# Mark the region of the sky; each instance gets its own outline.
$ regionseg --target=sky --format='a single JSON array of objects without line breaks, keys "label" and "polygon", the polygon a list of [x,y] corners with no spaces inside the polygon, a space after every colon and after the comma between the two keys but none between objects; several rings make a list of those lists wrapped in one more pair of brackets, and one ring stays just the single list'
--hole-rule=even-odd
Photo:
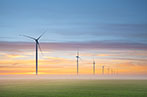
[{"label": "sky", "polygon": [[43,36],[39,41],[43,52],[42,56],[39,52],[39,74],[76,74],[76,54],[78,48],[79,50],[81,59],[79,65],[79,70],[80,74],[92,74],[92,69],[93,57],[96,62],[96,74],[102,74],[102,66],[105,66],[105,74],[127,74],[142,75],[147,74],[147,17],[147,5],[147,0],[0,0],[0,74],[35,74],[35,42],[27,38],[20,36],[21,35],[28,35],[36,38],[40,35],[45,31],[47,32]]}]

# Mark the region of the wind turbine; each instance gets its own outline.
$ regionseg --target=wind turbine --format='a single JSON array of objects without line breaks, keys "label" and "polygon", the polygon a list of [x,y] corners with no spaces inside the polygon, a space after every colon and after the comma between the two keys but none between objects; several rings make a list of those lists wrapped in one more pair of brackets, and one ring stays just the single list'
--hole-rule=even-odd
[{"label": "wind turbine", "polygon": [[113,75],[113,72],[114,74],[112,67],[111,69],[111,75]]},{"label": "wind turbine", "polygon": [[95,75],[95,61],[93,57],[93,75]]},{"label": "wind turbine", "polygon": [[79,49],[77,52],[77,57],[76,55],[77,61],[77,76],[79,73],[79,57],[80,59],[79,54]]},{"label": "wind turbine", "polygon": [[46,31],[45,32],[41,34],[38,38],[35,38],[30,36],[24,35],[20,35],[26,37],[35,41],[36,45],[36,75],[38,75],[38,46],[42,54],[41,46],[40,48],[39,40],[43,35]]},{"label": "wind turbine", "polygon": [[104,76],[104,66],[102,66],[102,73]]},{"label": "wind turbine", "polygon": [[108,66],[107,70],[108,72],[108,76],[110,73],[110,68]]}]

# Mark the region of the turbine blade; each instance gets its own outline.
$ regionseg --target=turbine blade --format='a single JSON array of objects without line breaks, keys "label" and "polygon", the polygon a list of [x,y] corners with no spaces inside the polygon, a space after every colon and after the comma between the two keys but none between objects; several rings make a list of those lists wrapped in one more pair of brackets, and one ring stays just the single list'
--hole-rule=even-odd
[{"label": "turbine blade", "polygon": [[42,33],[37,39],[38,40],[48,31],[46,31]]},{"label": "turbine blade", "polygon": [[22,36],[35,40],[36,40],[36,39],[30,36],[24,35],[19,35]]},{"label": "turbine blade", "polygon": [[37,45],[38,44],[40,52],[41,52],[41,53],[43,57],[43,53],[40,45],[38,41]]},{"label": "turbine blade", "polygon": [[81,57],[79,57],[80,61],[82,61]]}]

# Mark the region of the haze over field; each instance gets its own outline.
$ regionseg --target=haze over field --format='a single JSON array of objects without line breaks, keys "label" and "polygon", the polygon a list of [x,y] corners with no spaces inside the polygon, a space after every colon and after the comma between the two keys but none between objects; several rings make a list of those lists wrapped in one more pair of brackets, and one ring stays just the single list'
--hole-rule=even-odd
[{"label": "haze over field", "polygon": [[31,74],[35,74],[35,44],[33,41],[18,35],[23,34],[28,35],[33,37],[37,37],[43,32],[47,30],[43,37],[39,40],[44,55],[39,54],[39,74],[45,74],[76,75],[76,57],[77,49],[79,49],[81,60],[79,60],[79,74],[87,74],[89,75],[93,73],[92,69],[93,57],[94,57],[96,64],[96,74],[100,76],[102,73],[102,66],[105,66],[104,74],[109,75],[123,75],[127,76],[131,75],[136,76],[143,76],[147,74],[147,11],[147,1],[145,0],[12,0],[0,0],[0,75]]},{"label": "haze over field", "polygon": [[45,97],[87,97],[108,97],[106,96],[113,97],[146,97],[147,95],[147,81],[145,80],[76,80],[70,79],[66,80],[62,79],[58,80],[54,79],[50,80],[46,79],[47,80],[41,79],[37,80],[31,79],[33,80],[28,79],[20,80],[12,80],[8,79],[10,80],[0,80],[0,96],[3,97]]},{"label": "haze over field", "polygon": [[78,80],[147,80],[147,75],[85,75],[87,74],[81,75],[76,76],[78,75],[66,75],[68,74],[64,75],[63,74],[59,75],[50,75],[52,74],[46,75],[48,74],[44,75],[39,75],[37,76],[28,74],[30,75],[27,75],[26,74],[24,75],[20,74],[22,75],[0,75],[0,79],[3,80],[25,80],[27,79],[32,80],[34,79],[39,80],[43,79],[41,80],[54,80],[52,79],[58,80],[63,79],[67,80],[65,79],[69,80],[67,79]]}]

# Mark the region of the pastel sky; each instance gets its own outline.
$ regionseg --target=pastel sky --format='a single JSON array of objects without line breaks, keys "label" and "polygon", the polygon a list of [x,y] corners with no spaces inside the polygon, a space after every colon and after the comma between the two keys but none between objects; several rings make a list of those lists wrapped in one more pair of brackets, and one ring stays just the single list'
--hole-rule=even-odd
[{"label": "pastel sky", "polygon": [[92,62],[94,57],[96,64],[96,73],[101,74],[101,69],[104,64],[105,68],[105,73],[108,74],[111,70],[113,73],[124,74],[147,74],[147,8],[147,0],[0,0],[0,74],[35,74],[35,42],[19,35],[22,34],[28,35],[34,37],[38,37],[42,32],[47,31],[44,35],[40,40],[40,44],[43,51],[43,55],[39,54],[39,74],[76,74],[76,52],[79,48],[81,58],[80,63],[79,72],[82,74],[92,74]]}]

